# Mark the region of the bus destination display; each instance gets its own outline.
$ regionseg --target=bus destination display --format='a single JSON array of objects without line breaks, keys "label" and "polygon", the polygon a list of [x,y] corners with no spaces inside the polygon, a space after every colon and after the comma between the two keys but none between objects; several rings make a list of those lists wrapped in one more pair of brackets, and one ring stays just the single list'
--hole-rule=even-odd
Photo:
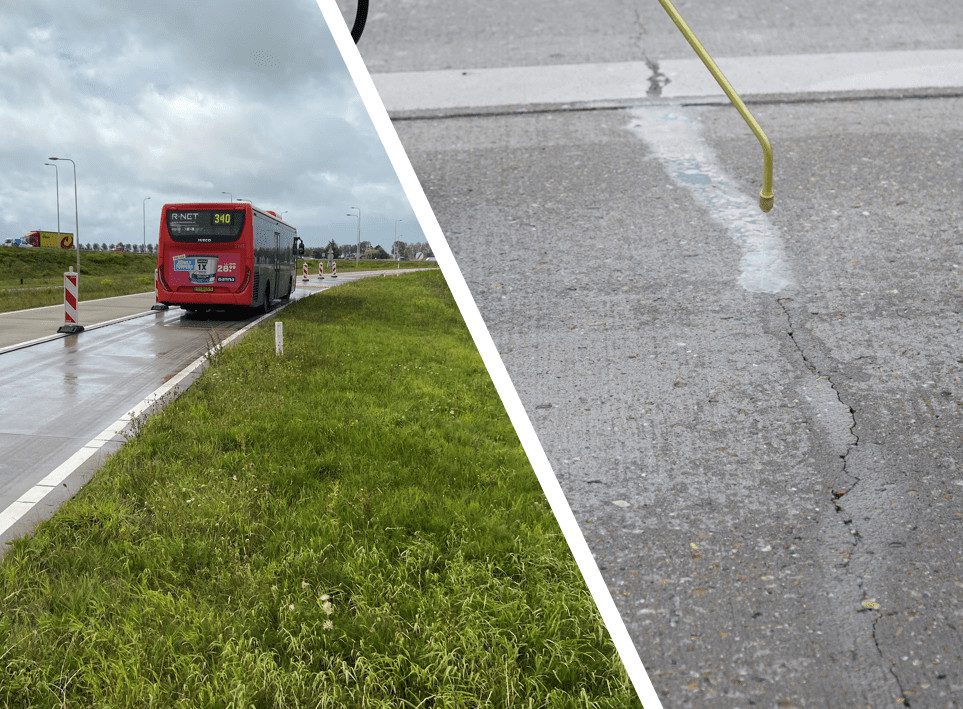
[{"label": "bus destination display", "polygon": [[243,229],[245,214],[243,210],[169,210],[166,218],[167,228],[172,240],[182,242],[198,242],[203,243],[236,241]]}]

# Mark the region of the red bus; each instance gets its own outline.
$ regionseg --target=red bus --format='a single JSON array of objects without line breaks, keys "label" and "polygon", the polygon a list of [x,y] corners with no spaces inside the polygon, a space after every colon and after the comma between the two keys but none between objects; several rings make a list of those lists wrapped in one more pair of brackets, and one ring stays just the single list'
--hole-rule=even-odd
[{"label": "red bus", "polygon": [[176,305],[190,311],[246,307],[269,311],[274,299],[287,300],[294,291],[296,258],[304,252],[304,246],[295,229],[272,212],[258,209],[249,204],[225,203],[164,204],[161,214],[157,263],[157,301],[169,305]]}]

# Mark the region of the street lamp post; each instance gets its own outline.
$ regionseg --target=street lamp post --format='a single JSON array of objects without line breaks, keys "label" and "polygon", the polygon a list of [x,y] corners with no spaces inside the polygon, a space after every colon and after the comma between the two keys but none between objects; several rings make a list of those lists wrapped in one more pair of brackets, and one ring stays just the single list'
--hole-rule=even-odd
[{"label": "street lamp post", "polygon": [[58,239],[60,238],[61,228],[59,200],[59,167],[54,163],[45,163],[46,166],[50,166],[55,168],[56,192],[56,202],[57,224]]},{"label": "street lamp post", "polygon": [[234,201],[234,197],[233,194],[225,191],[222,191],[222,194],[229,196],[230,200],[233,204]]},{"label": "street lamp post", "polygon": [[[357,237],[356,260],[356,267],[359,263],[360,258],[361,228],[361,208],[352,206],[348,208],[357,210],[357,217],[358,221],[357,228]],[[345,216],[354,216],[356,215],[348,214]]]},{"label": "street lamp post", "polygon": [[146,201],[148,201],[152,198],[148,196],[143,199],[142,204],[143,228],[143,245],[146,252]]},{"label": "street lamp post", "polygon": [[75,161],[69,158],[49,157],[48,160],[55,161],[63,160],[72,163],[74,182],[75,206],[75,231],[74,238],[76,254],[78,281],[78,291],[79,289],[80,257],[79,222],[79,214],[77,192],[77,186],[76,165]]},{"label": "street lamp post", "polygon": [[63,325],[57,331],[73,334],[83,331],[83,326],[79,324],[80,278],[80,251],[79,228],[79,213],[77,191],[77,184],[76,163],[71,158],[49,157],[48,159],[52,161],[57,161],[62,160],[70,162],[73,168],[75,203],[75,230],[74,237],[76,254],[77,276],[77,304],[78,322]]}]

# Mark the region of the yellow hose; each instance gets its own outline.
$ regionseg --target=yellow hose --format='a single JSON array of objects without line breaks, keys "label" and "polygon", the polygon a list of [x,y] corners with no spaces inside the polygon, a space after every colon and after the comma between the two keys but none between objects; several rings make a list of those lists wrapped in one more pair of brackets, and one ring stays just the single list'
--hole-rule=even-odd
[{"label": "yellow hose", "polygon": [[762,187],[760,192],[759,205],[763,212],[769,212],[774,205],[773,184],[773,164],[772,149],[769,139],[756,120],[688,25],[669,0],[659,0],[660,3],[738,111],[754,133],[762,148],[764,161]]}]

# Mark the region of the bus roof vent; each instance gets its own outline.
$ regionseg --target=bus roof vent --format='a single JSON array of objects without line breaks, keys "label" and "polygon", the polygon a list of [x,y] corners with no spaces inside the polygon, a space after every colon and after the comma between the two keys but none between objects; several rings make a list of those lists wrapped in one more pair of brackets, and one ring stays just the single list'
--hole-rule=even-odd
[{"label": "bus roof vent", "polygon": [[278,217],[277,213],[274,211],[270,210],[266,210],[266,213],[271,215],[275,217]]}]

